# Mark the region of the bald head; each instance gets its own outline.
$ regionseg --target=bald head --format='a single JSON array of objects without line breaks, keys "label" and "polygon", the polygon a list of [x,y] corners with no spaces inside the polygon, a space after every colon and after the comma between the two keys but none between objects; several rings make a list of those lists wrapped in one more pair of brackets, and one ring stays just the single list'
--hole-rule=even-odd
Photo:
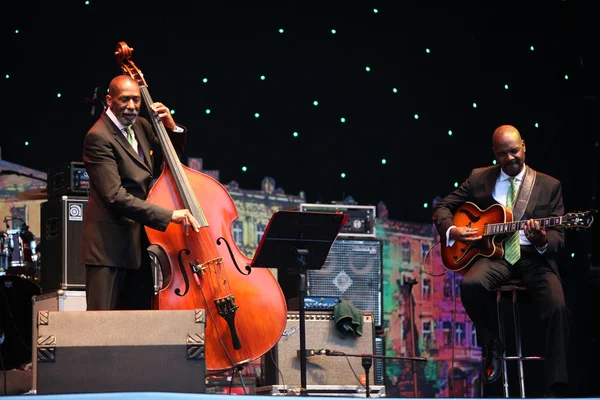
[{"label": "bald head", "polygon": [[126,88],[133,88],[137,87],[139,91],[139,85],[134,79],[127,75],[119,75],[112,79],[109,85],[109,95],[114,96],[112,97],[118,96],[119,92]]},{"label": "bald head", "polygon": [[497,142],[504,140],[507,137],[511,137],[518,141],[522,140],[519,132],[514,126],[508,125],[502,125],[494,131],[492,139],[492,144],[494,148]]},{"label": "bald head", "polygon": [[107,105],[121,124],[125,126],[132,125],[136,120],[139,113],[141,102],[140,88],[138,84],[134,79],[127,75],[119,75],[112,80],[109,85],[109,92],[106,96]]},{"label": "bald head", "polygon": [[514,126],[508,125],[502,125],[494,131],[492,139],[492,149],[497,160],[504,172],[510,176],[517,176],[524,166],[525,156],[525,144],[519,132]]}]

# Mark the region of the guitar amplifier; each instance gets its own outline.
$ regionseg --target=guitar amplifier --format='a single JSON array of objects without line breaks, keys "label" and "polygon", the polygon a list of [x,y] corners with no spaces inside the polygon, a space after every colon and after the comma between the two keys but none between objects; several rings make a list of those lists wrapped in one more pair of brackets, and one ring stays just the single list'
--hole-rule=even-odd
[{"label": "guitar amplifier", "polygon": [[[375,354],[375,337],[372,313],[363,313],[363,335],[359,337],[342,337],[336,329],[332,311],[305,311],[305,341],[306,349],[326,349],[351,354]],[[288,311],[286,327],[281,338],[275,347],[263,357],[265,385],[287,385],[296,386],[300,385],[301,377],[299,350],[300,348],[299,311]],[[307,385],[361,385],[361,379],[366,378],[361,357],[347,356],[312,355],[307,357],[307,365],[306,369]],[[377,364],[373,362],[373,367],[369,370],[370,384],[376,384]]]},{"label": "guitar amplifier", "polygon": [[89,187],[89,177],[85,169],[83,162],[72,162],[74,161],[50,169],[48,173],[48,178],[47,191],[49,199],[63,196],[63,195],[86,196],[88,195]]},{"label": "guitar amplifier", "polygon": [[314,204],[304,203],[300,205],[300,211],[317,212],[341,212],[349,216],[346,224],[342,227],[338,236],[343,237],[375,237],[376,230],[375,226],[376,206],[345,205],[331,204],[332,205],[322,204]]}]

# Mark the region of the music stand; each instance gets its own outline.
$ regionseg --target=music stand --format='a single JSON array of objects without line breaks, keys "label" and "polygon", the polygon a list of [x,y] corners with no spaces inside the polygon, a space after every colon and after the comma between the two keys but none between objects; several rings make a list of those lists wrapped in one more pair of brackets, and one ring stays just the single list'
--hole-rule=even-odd
[{"label": "music stand", "polygon": [[286,211],[281,210],[273,214],[266,228],[250,266],[261,268],[277,268],[280,272],[284,267],[289,271],[291,266],[297,272],[298,282],[299,308],[300,360],[301,382],[301,395],[307,396],[305,325],[304,297],[307,289],[306,284],[305,269],[317,270],[321,269],[325,262],[332,245],[348,218],[348,214],[333,213]]}]

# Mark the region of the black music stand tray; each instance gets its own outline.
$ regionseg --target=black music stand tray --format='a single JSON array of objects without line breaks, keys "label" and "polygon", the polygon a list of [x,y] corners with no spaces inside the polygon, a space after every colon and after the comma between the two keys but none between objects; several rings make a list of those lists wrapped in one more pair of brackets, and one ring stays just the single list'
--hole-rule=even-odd
[{"label": "black music stand tray", "polygon": [[307,396],[305,325],[304,297],[307,289],[305,271],[309,269],[316,270],[321,269],[336,238],[348,218],[348,214],[324,212],[277,211],[273,214],[265,231],[250,266],[261,268],[279,268],[280,273],[291,268],[297,272],[298,282],[299,310],[300,357],[301,375],[301,395]]}]

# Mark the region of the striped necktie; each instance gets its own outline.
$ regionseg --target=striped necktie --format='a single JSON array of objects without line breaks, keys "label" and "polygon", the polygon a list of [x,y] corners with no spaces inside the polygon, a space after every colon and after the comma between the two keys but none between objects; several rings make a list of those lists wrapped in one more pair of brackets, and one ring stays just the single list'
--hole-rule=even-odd
[{"label": "striped necktie", "polygon": [[[519,231],[513,233],[507,237],[504,244],[504,248],[505,252],[504,257],[507,262],[511,264],[515,264],[520,258],[520,236]],[[506,207],[513,210],[516,201],[517,193],[516,177],[509,177],[510,186],[508,190],[506,203]]]}]

